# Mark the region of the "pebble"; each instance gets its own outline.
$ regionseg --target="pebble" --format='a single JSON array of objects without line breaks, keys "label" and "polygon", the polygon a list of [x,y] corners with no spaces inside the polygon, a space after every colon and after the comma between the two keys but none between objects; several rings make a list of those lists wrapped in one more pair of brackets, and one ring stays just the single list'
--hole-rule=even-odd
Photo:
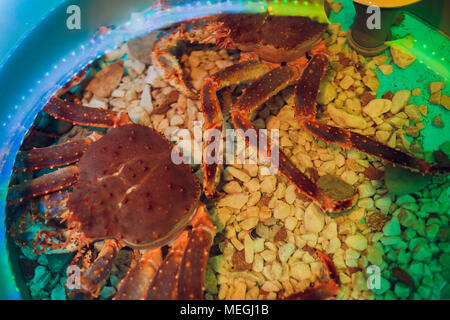
[{"label": "pebble", "polygon": [[374,265],[381,266],[381,265],[383,262],[383,253],[377,247],[373,246],[369,246],[367,252],[367,258],[370,263]]},{"label": "pebble", "polygon": [[325,221],[325,216],[321,209],[314,203],[312,203],[306,208],[304,216],[304,221],[305,229],[310,232],[314,233],[318,233],[323,229]]},{"label": "pebble", "polygon": [[373,119],[375,119],[379,117],[383,114],[391,110],[392,106],[392,102],[390,100],[384,99],[375,99],[371,101],[363,108],[364,113],[371,117]]},{"label": "pebble", "polygon": [[358,233],[359,234],[352,235],[346,238],[345,242],[349,247],[359,251],[362,251],[366,249],[367,247],[367,240],[363,235]]},{"label": "pebble", "polygon": [[128,114],[130,118],[134,123],[149,126],[151,125],[151,122],[150,117],[146,110],[140,106],[136,106],[136,107],[131,108],[128,110]]},{"label": "pebble", "polygon": [[291,213],[291,209],[289,205],[283,201],[279,200],[276,202],[277,204],[273,211],[274,218],[279,219],[284,219],[288,217]]},{"label": "pebble", "polygon": [[65,289],[63,285],[59,284],[57,284],[52,290],[50,294],[51,299],[54,300],[66,300],[66,298]]},{"label": "pebble", "polygon": [[407,68],[407,67],[415,61],[415,56],[411,54],[404,50],[398,49],[391,47],[390,50],[391,54],[393,58],[393,62],[399,67],[403,69]]},{"label": "pebble", "polygon": [[398,236],[401,234],[401,230],[399,221],[397,217],[393,217],[388,223],[387,222],[383,228],[383,233],[387,236]]},{"label": "pebble", "polygon": [[411,92],[407,90],[398,90],[394,95],[392,99],[391,112],[394,114],[396,114],[405,108],[405,107],[409,102],[411,94]]},{"label": "pebble", "polygon": [[380,240],[383,244],[387,246],[391,245],[395,245],[400,243],[402,242],[402,238],[397,236],[383,236]]},{"label": "pebble", "polygon": [[111,297],[116,293],[116,289],[113,287],[109,286],[105,286],[101,289],[100,293],[100,297],[104,299],[107,299]]},{"label": "pebble", "polygon": [[233,194],[227,195],[220,199],[217,204],[220,207],[228,207],[240,210],[247,202],[249,198],[249,194],[239,193],[235,193],[237,194]]},{"label": "pebble", "polygon": [[143,91],[141,96],[140,105],[148,114],[151,114],[152,113],[154,109],[153,105],[152,98],[150,90],[150,87],[147,83],[144,87]]},{"label": "pebble", "polygon": [[431,176],[425,175],[405,169],[404,168],[388,166],[385,171],[385,180],[386,186],[391,193],[399,195],[401,194],[412,193],[418,192],[428,185],[431,181]]},{"label": "pebble", "polygon": [[364,198],[372,197],[375,193],[376,191],[372,184],[371,183],[366,181],[358,186],[358,190],[359,196],[361,199]]},{"label": "pebble", "polygon": [[308,264],[300,262],[296,262],[298,263],[293,264],[290,269],[290,276],[299,281],[307,280],[311,278],[312,275],[310,267]]},{"label": "pebble", "polygon": [[351,198],[355,193],[355,191],[352,186],[341,179],[333,175],[328,174],[320,177],[317,181],[318,187],[333,199],[336,200],[343,200]]},{"label": "pebble", "polygon": [[276,176],[272,175],[268,175],[270,176],[266,176],[261,183],[261,192],[265,193],[269,193],[269,194],[274,192],[276,188],[277,179]]},{"label": "pebble", "polygon": [[278,252],[279,258],[281,262],[287,262],[288,260],[294,252],[296,248],[295,244],[289,243],[287,243],[279,248]]}]

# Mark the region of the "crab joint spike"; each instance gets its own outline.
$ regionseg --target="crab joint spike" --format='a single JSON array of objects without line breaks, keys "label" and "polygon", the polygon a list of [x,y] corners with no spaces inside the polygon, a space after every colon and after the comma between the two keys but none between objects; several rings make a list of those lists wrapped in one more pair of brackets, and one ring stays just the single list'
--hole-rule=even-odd
[{"label": "crab joint spike", "polygon": [[84,126],[106,127],[106,128],[122,126],[127,124],[131,124],[132,122],[127,113],[88,107],[71,102],[62,100],[56,97],[52,97],[48,103],[44,106],[43,110],[57,119],[67,121],[76,124]]},{"label": "crab joint spike", "polygon": [[148,300],[173,300],[177,299],[178,293],[178,275],[180,267],[189,239],[189,231],[184,231],[175,241],[171,249],[159,269],[150,286],[145,299]]},{"label": "crab joint spike", "polygon": [[110,275],[113,262],[118,253],[120,249],[120,246],[117,240],[111,239],[105,239],[104,245],[95,261],[90,265],[86,271],[82,273],[80,281],[81,285],[81,291],[86,293],[90,295],[95,298],[98,297],[103,286],[108,279]]},{"label": "crab joint spike", "polygon": [[193,222],[193,229],[181,264],[178,281],[178,299],[183,300],[202,300],[204,296],[204,284],[206,267],[210,249],[215,233],[215,227],[209,217],[205,206],[202,205],[198,207],[196,215]]},{"label": "crab joint spike", "polygon": [[142,257],[135,267],[129,271],[125,278],[122,281],[114,298],[116,300],[141,300],[145,298],[145,295],[156,273],[162,262],[162,254],[160,248],[155,249],[149,249],[145,251]]},{"label": "crab joint spike", "polygon": [[45,168],[52,168],[67,165],[75,162],[79,160],[91,144],[100,139],[101,135],[94,133],[88,137],[74,140],[61,144],[53,146],[41,148],[35,148],[29,151],[25,151],[19,152],[16,160],[14,169],[17,171],[34,170],[39,170]]},{"label": "crab joint spike", "polygon": [[8,189],[7,202],[8,206],[20,203],[26,200],[60,190],[69,187],[77,181],[78,177],[78,166],[68,166],[26,182],[13,186]]}]

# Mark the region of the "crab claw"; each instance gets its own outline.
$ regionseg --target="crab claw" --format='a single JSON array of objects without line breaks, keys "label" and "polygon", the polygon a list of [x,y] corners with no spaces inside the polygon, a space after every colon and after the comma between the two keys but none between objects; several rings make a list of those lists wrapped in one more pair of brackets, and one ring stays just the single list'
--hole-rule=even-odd
[{"label": "crab claw", "polygon": [[121,247],[118,241],[111,239],[106,239],[103,247],[95,260],[91,265],[87,267],[87,270],[81,273],[81,277],[80,281],[81,287],[81,291],[95,298],[99,296],[101,290],[108,279],[110,274],[114,258],[116,257]]}]

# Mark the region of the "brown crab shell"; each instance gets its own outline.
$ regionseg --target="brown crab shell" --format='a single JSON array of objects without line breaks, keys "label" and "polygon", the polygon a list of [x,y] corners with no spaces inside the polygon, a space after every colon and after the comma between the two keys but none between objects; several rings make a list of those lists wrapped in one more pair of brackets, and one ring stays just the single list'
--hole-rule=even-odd
[{"label": "brown crab shell", "polygon": [[112,129],[102,138],[92,145],[79,161],[79,180],[75,186],[67,204],[72,213],[69,219],[69,225],[79,227],[86,237],[94,239],[119,238],[132,247],[156,247],[166,244],[176,237],[190,222],[199,197],[199,183],[189,165],[183,164],[177,165],[170,159],[174,145],[153,129],[138,124],[132,124]]},{"label": "brown crab shell", "polygon": [[221,26],[222,41],[232,43],[239,49],[246,52],[254,52],[263,60],[275,63],[287,62],[295,60],[302,57],[310,49],[320,42],[322,35],[327,28],[327,24],[314,21],[307,17],[291,16],[277,16],[266,14],[225,14],[220,16],[217,20]]}]

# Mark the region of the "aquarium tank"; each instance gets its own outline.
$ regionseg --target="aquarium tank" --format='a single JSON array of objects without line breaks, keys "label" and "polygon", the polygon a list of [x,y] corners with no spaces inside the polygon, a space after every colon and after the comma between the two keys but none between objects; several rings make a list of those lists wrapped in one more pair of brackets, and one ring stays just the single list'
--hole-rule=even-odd
[{"label": "aquarium tank", "polygon": [[0,120],[0,298],[35,300],[123,299],[208,300],[446,300],[450,298],[450,82],[449,1],[286,0],[174,0],[86,1],[46,0],[33,11],[24,1],[5,1],[1,3],[3,33],[0,42],[0,79],[2,94]]}]

